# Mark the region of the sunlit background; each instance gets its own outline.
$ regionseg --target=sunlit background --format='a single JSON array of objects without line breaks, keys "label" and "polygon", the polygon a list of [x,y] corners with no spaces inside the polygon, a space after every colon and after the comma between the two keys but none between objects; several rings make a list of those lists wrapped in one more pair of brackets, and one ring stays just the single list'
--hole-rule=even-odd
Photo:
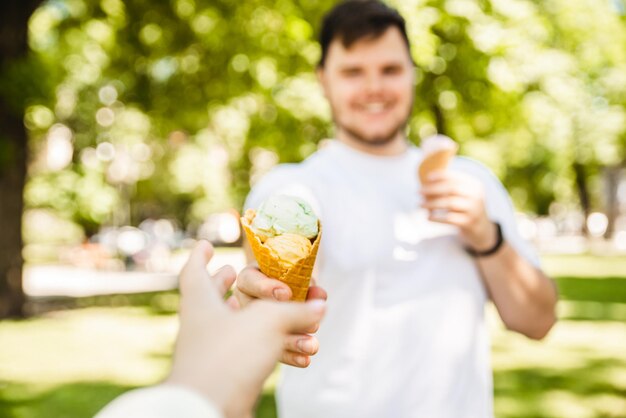
[{"label": "sunlit background", "polygon": [[[24,287],[31,319],[0,322],[0,417],[88,417],[123,390],[156,382],[165,375],[176,329],[176,275],[195,239],[210,239],[219,249],[211,267],[227,263],[243,266],[238,218],[245,195],[254,182],[279,162],[299,162],[315,151],[322,139],[332,137],[330,111],[312,72],[321,54],[316,39],[320,18],[335,2],[324,0],[162,0],[50,0],[42,2],[28,21],[29,58],[4,71],[0,86],[3,97],[27,96],[24,114],[29,154],[23,221]],[[414,142],[440,131],[459,142],[461,153],[487,164],[508,188],[518,212],[520,231],[539,248],[547,270],[559,284],[561,321],[544,343],[536,343],[506,332],[491,310],[497,417],[626,417],[626,2],[622,0],[390,0],[406,18],[417,69],[416,100],[407,135]],[[268,383],[257,416],[275,417],[272,396],[275,375]],[[0,146],[0,167],[8,153]]]}]

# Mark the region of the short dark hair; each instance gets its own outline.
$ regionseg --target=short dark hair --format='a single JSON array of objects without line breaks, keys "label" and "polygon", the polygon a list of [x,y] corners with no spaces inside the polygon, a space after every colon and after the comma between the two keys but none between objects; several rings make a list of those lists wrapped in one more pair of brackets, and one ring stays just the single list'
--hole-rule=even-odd
[{"label": "short dark hair", "polygon": [[344,47],[348,48],[357,41],[366,38],[377,38],[386,32],[387,28],[394,27],[398,28],[410,52],[410,45],[406,31],[405,20],[396,10],[377,0],[348,0],[337,5],[326,14],[323,20],[320,35],[320,42],[322,53],[318,67],[324,67],[329,47],[333,40],[340,39]]}]

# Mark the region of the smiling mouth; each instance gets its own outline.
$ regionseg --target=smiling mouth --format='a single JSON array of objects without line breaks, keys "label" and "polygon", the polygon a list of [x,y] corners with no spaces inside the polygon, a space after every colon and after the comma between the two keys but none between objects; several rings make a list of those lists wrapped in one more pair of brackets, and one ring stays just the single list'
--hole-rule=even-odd
[{"label": "smiling mouth", "polygon": [[365,112],[369,114],[377,114],[382,113],[388,109],[389,108],[388,104],[376,102],[378,103],[371,103],[363,105],[360,106],[360,110]]}]

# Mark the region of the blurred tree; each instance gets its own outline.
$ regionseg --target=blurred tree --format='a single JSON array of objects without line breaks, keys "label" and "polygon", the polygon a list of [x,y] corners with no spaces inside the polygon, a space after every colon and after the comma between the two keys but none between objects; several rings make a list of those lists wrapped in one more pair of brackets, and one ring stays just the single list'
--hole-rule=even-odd
[{"label": "blurred tree", "polygon": [[[209,213],[239,206],[249,185],[250,170],[259,174],[277,161],[297,161],[311,153],[327,128],[328,114],[311,72],[319,52],[313,37],[313,28],[304,18],[318,17],[330,2],[249,2],[173,0],[147,3],[140,0],[125,2],[117,1],[69,0],[46,3],[31,20],[31,47],[50,70],[57,83],[53,96],[28,108],[26,120],[42,158],[30,165],[32,180],[25,191],[29,207],[50,207],[91,231],[101,224],[137,223],[148,216],[172,216],[183,224],[204,219]],[[60,131],[73,146],[73,157],[56,167],[45,156]]]},{"label": "blurred tree", "polygon": [[19,89],[32,90],[23,84],[26,80],[15,76],[22,70],[27,68],[25,61],[28,54],[27,34],[29,17],[39,4],[41,0],[6,1],[0,4],[0,91],[0,133],[0,318],[23,316],[24,295],[22,288],[22,251],[21,224],[23,205],[23,190],[26,174],[27,150],[26,132],[23,122],[26,95]]},{"label": "blurred tree", "polygon": [[[35,206],[53,206],[89,230],[105,222],[137,221],[156,212],[184,223],[203,218],[207,213],[240,205],[251,182],[276,162],[299,161],[313,151],[320,138],[331,135],[329,113],[312,74],[319,55],[314,28],[333,1],[319,2],[284,0],[275,3],[259,0],[246,2],[174,0],[152,3],[149,10],[143,0],[65,0],[47,3],[31,22],[32,46],[51,73],[59,73],[55,97],[28,112],[35,122],[38,113],[53,113],[53,122],[71,128],[75,153],[71,163],[60,169],[99,181],[106,201],[93,206],[93,187],[70,187],[74,196],[65,202],[82,201],[88,205],[65,205],[52,193],[57,175],[44,165],[31,167],[33,176],[51,179],[27,193],[27,201]],[[579,185],[578,204],[587,211],[599,198],[588,191],[587,182],[608,159],[602,157],[623,128],[623,111],[613,106],[607,89],[598,88],[603,65],[613,69],[624,63],[617,47],[604,41],[607,35],[623,47],[624,30],[619,16],[608,1],[549,2],[485,0],[480,2],[431,0],[392,1],[406,18],[418,69],[417,95],[410,136],[414,141],[438,131],[452,136],[461,143],[463,153],[486,162],[512,190],[519,207],[545,215],[554,200],[575,202],[572,192]],[[31,123],[33,137],[46,137],[56,125]],[[603,120],[602,141],[590,141],[590,126]],[[581,116],[586,108],[605,99],[611,106],[596,106],[592,116]],[[595,44],[606,59],[596,60],[588,52]],[[578,16],[592,17],[585,25],[568,24]]]},{"label": "blurred tree", "polygon": [[[570,2],[563,0],[551,0],[540,4],[542,14],[550,23],[551,40],[549,44],[554,56],[557,50],[569,61],[561,74],[552,74],[542,80],[541,89],[551,102],[551,107],[556,110],[553,121],[547,125],[552,132],[543,131],[547,138],[555,138],[554,132],[561,131],[562,141],[559,147],[554,147],[552,159],[558,161],[572,174],[582,211],[586,217],[594,210],[604,211],[610,219],[605,237],[611,237],[618,212],[616,211],[619,167],[626,165],[626,57],[626,44],[625,5],[622,0],[615,0],[600,2],[589,0]],[[608,187],[603,187],[603,175]],[[582,230],[587,233],[585,223]],[[554,155],[561,154],[565,158]]]},{"label": "blurred tree", "polygon": [[461,143],[463,153],[486,162],[510,189],[519,208],[541,214],[548,214],[551,203],[557,201],[579,207],[585,214],[602,209],[602,190],[598,185],[598,176],[602,167],[624,164],[626,130],[626,111],[624,104],[626,57],[626,30],[623,1],[553,0],[544,2],[491,0],[487,1],[429,0],[396,3],[407,18],[414,45],[414,53],[421,81],[416,102],[417,113],[411,125],[420,137],[435,131],[448,133]]},{"label": "blurred tree", "polygon": [[[332,135],[330,113],[312,73],[320,54],[315,35],[321,16],[335,1],[287,0],[234,2],[230,0],[49,0],[30,19],[31,65],[9,66],[0,84],[5,101],[28,97],[24,122],[28,129],[32,154],[24,197],[29,208],[49,208],[63,218],[76,222],[91,236],[103,225],[136,224],[148,217],[171,217],[183,225],[201,222],[210,213],[240,206],[251,183],[278,162],[300,161],[314,151],[319,140]],[[542,2],[527,0],[390,0],[406,18],[417,70],[415,111],[408,127],[413,142],[438,131],[458,139],[464,154],[485,162],[506,183],[519,209],[547,215],[554,200],[589,212],[602,206],[597,182],[603,166],[620,166],[626,157],[626,28],[621,0],[553,0]]]}]

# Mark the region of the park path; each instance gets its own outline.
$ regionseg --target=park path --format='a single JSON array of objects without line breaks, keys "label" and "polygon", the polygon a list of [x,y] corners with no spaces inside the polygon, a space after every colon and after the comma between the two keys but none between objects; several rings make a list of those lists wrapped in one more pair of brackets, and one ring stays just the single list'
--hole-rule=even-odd
[{"label": "park path", "polygon": [[[24,270],[23,283],[24,290],[28,297],[33,298],[62,297],[83,297],[99,295],[137,293],[171,290],[178,287],[177,277],[178,273],[186,261],[188,253],[181,253],[172,258],[168,271],[158,273],[134,271],[106,271],[62,265],[44,265],[26,266]],[[222,250],[218,249],[208,267],[209,271],[213,271],[225,264],[230,264],[239,272],[245,264],[245,258],[242,251],[237,249]]]}]

